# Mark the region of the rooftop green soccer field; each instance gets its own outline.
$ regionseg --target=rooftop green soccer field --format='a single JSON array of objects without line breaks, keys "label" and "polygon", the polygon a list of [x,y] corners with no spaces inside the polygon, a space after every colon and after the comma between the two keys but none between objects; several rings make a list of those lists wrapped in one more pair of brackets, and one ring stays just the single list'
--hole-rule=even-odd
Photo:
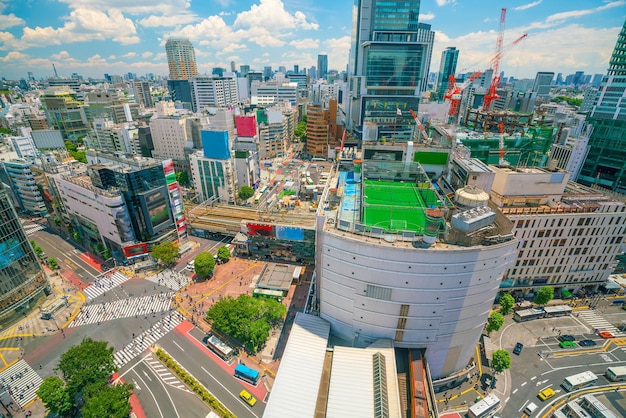
[{"label": "rooftop green soccer field", "polygon": [[363,180],[363,212],[362,223],[369,227],[381,228],[387,232],[412,231],[418,233],[423,233],[425,222],[425,209],[442,206],[435,192],[427,184],[417,185],[412,182],[400,182],[373,180]]}]

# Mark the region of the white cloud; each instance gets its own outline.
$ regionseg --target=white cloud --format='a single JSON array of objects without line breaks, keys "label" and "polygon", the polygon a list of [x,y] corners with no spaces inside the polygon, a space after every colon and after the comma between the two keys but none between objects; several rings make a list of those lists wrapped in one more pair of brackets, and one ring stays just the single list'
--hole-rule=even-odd
[{"label": "white cloud", "polygon": [[13,14],[8,14],[10,15],[0,15],[0,30],[24,24],[24,20],[18,17]]},{"label": "white cloud", "polygon": [[521,11],[529,9],[538,5],[542,3],[543,0],[538,0],[533,2],[519,6],[513,8],[514,11]]},{"label": "white cloud", "polygon": [[147,51],[143,53],[142,52],[141,57],[144,59],[148,58],[153,55],[153,52]]},{"label": "white cloud", "polygon": [[4,62],[13,63],[22,62],[26,60],[29,56],[23,53],[16,51],[10,51],[6,56],[2,57],[0,57],[0,61]]},{"label": "white cloud", "polygon": [[94,10],[103,10],[116,9],[129,14],[136,15],[149,15],[154,14],[167,16],[177,14],[190,8],[190,0],[160,0],[155,2],[154,0],[62,0],[58,1],[65,3],[72,9],[86,8]]},{"label": "white cloud", "polygon": [[155,61],[165,60],[166,58],[166,53],[164,52],[160,52],[155,55],[152,60]]},{"label": "white cloud", "polygon": [[419,16],[419,21],[422,22],[433,20],[436,17],[434,13],[430,12],[426,13],[420,13]]},{"label": "white cloud", "polygon": [[301,11],[297,11],[292,15],[284,9],[284,3],[280,0],[260,0],[260,4],[253,4],[250,8],[250,10],[239,13],[234,23],[234,27],[246,27],[250,28],[259,27],[263,27],[271,30],[290,29],[295,28],[317,30],[319,26],[317,23],[308,22],[305,14]]},{"label": "white cloud", "polygon": [[574,10],[565,12],[558,13],[551,15],[546,18],[546,22],[550,22],[561,21],[566,20],[570,18],[575,18],[591,14],[605,10],[617,7],[621,7],[626,5],[626,1],[622,0],[614,1],[598,7],[589,9]]},{"label": "white cloud", "polygon": [[51,54],[50,58],[57,61],[66,60],[70,58],[70,53],[64,50],[52,55]]},{"label": "white cloud", "polygon": [[146,18],[138,20],[139,24],[145,27],[171,27],[179,25],[188,24],[198,20],[198,17],[193,14],[177,14],[173,15],[164,15],[160,16],[152,15]]},{"label": "white cloud", "polygon": [[451,4],[455,3],[455,0],[436,0],[437,5],[440,6],[444,6],[448,4]]},{"label": "white cloud", "polygon": [[320,43],[318,39],[305,38],[307,39],[302,39],[290,41],[289,44],[291,46],[298,49],[314,49],[319,48]]},{"label": "white cloud", "polygon": [[123,55],[120,57],[128,59],[129,58],[133,58],[137,56],[137,53],[135,52],[129,52]]}]

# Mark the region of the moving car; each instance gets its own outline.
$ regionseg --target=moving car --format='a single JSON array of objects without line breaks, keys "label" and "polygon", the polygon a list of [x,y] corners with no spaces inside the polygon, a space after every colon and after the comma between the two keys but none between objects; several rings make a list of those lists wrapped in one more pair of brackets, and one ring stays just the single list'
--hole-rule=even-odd
[{"label": "moving car", "polygon": [[246,390],[245,389],[241,391],[239,395],[245,402],[251,406],[253,406],[256,404],[257,400],[257,399]]},{"label": "moving car", "polygon": [[567,348],[576,347],[577,345],[575,342],[571,341],[563,341],[559,343],[559,346],[562,348]]},{"label": "moving car", "polygon": [[581,346],[587,347],[585,346],[595,346],[596,344],[597,343],[593,340],[587,339],[586,340],[582,340],[577,343]]},{"label": "moving car", "polygon": [[607,331],[601,331],[597,334],[601,337],[605,339],[608,339],[615,338],[615,337],[611,332]]},{"label": "moving car", "polygon": [[515,347],[513,351],[514,354],[519,355],[521,352],[523,348],[523,344],[519,342],[518,342]]},{"label": "moving car", "polygon": [[547,388],[545,389],[544,389],[538,393],[538,397],[543,401],[544,401],[556,395],[555,391],[551,388]]},{"label": "moving car", "polygon": [[570,341],[575,341],[575,338],[571,335],[565,334],[558,337],[558,339],[559,341],[564,342],[562,341],[567,341],[572,342]]}]

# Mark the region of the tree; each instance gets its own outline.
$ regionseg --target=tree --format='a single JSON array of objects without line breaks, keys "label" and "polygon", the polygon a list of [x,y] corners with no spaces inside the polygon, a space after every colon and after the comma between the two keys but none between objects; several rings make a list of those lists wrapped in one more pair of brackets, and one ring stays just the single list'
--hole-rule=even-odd
[{"label": "tree", "polygon": [[86,338],[78,345],[73,346],[61,355],[58,367],[61,371],[66,382],[68,392],[72,398],[83,390],[93,385],[98,386],[106,383],[113,372],[117,370],[114,360],[112,347],[108,347],[107,341],[95,341],[89,338]]},{"label": "tree", "polygon": [[505,370],[510,368],[510,354],[505,350],[500,349],[493,352],[492,357],[491,366],[497,373],[501,373]]},{"label": "tree", "polygon": [[54,375],[43,380],[37,391],[37,395],[42,401],[47,409],[52,412],[63,416],[71,410],[73,405],[64,382],[57,376]]},{"label": "tree", "polygon": [[55,259],[57,258],[49,258],[47,261],[48,265],[51,269],[55,270],[59,268],[58,261]]},{"label": "tree", "polygon": [[70,151],[70,155],[77,161],[85,164],[87,163],[86,152],[84,151]]},{"label": "tree", "polygon": [[501,307],[501,308],[500,312],[504,315],[508,314],[515,303],[515,299],[510,294],[506,293],[499,298],[499,303]]},{"label": "tree", "polygon": [[165,265],[170,265],[175,261],[179,254],[179,249],[171,242],[163,242],[152,247],[151,255],[154,259],[158,260]]},{"label": "tree", "polygon": [[189,176],[187,172],[177,172],[176,175],[176,179],[179,183],[180,185],[187,186],[190,184],[189,180]]},{"label": "tree", "polygon": [[500,329],[504,323],[504,318],[500,313],[496,312],[492,312],[488,318],[486,330],[489,335],[492,331],[496,331]]},{"label": "tree", "polygon": [[67,151],[72,152],[76,152],[77,150],[77,145],[70,141],[65,141],[64,144]]},{"label": "tree", "polygon": [[246,200],[253,196],[254,194],[254,190],[252,187],[248,186],[243,186],[239,189],[238,193],[238,197],[242,200]]},{"label": "tree", "polygon": [[206,315],[207,320],[211,321],[213,328],[235,339],[254,352],[268,339],[270,328],[286,315],[287,308],[276,300],[267,298],[256,298],[243,294],[236,299],[229,297],[220,300],[210,308]]},{"label": "tree", "polygon": [[554,288],[550,286],[545,286],[541,288],[537,291],[533,302],[539,305],[544,305],[551,301],[554,297]]},{"label": "tree", "polygon": [[99,418],[103,417],[120,418],[127,418],[131,412],[131,407],[129,400],[133,386],[127,383],[114,385],[104,385],[98,388],[87,396],[85,403],[81,410],[82,417],[87,418]]},{"label": "tree", "polygon": [[304,141],[306,137],[306,133],[307,125],[306,121],[303,121],[298,123],[294,131],[295,136],[299,138],[302,141]]},{"label": "tree", "polygon": [[194,269],[196,273],[199,277],[207,277],[214,271],[215,265],[215,260],[212,254],[208,252],[202,252],[196,256],[194,263]]},{"label": "tree", "polygon": [[224,263],[228,262],[231,256],[231,254],[227,246],[221,246],[218,250],[217,254],[217,258],[220,263]]}]

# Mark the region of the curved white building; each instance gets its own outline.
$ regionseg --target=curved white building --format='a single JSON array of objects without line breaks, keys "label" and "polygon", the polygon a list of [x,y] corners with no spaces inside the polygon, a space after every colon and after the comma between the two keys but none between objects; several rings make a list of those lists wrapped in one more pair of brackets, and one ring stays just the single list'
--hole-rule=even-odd
[{"label": "curved white building", "polygon": [[[510,233],[512,224],[495,208],[463,208],[439,201],[439,227],[434,230],[424,207],[391,207],[389,225],[367,225],[368,209],[377,204],[384,206],[382,201],[373,202],[372,197],[378,185],[371,180],[362,192],[358,160],[351,187],[358,189],[350,193],[351,173],[345,187],[345,176],[339,176],[336,191],[332,189],[323,198],[330,204],[318,212],[316,276],[320,316],[331,323],[331,333],[352,342],[356,346],[365,346],[380,338],[393,339],[395,347],[424,348],[433,378],[445,377],[466,367],[475,355],[475,348],[483,330],[504,272],[515,261],[517,242]],[[432,186],[422,179],[414,181],[415,193],[423,196],[424,190],[433,192]],[[379,173],[366,161],[363,166],[365,178],[373,172]],[[391,195],[397,194],[394,181],[387,181]],[[345,203],[351,199],[357,202],[351,207]],[[420,220],[425,218],[426,225],[419,226]],[[405,227],[394,231],[394,224]],[[331,211],[334,201],[338,210]],[[432,202],[423,201],[432,209]],[[417,226],[410,224],[415,217]],[[413,217],[411,211],[422,215]],[[333,192],[343,198],[334,197]]]}]

